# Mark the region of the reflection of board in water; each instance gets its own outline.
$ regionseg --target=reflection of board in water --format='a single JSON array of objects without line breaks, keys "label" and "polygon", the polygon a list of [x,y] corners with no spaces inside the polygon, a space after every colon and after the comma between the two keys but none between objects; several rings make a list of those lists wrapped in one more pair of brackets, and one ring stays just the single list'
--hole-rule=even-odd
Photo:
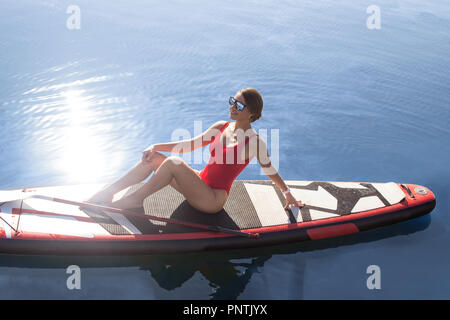
[{"label": "reflection of board in water", "polygon": [[[28,198],[22,201],[8,202],[0,206],[0,251],[7,253],[57,254],[139,254],[189,252],[254,247],[327,238],[350,234],[406,220],[429,213],[435,207],[435,197],[431,191],[421,186],[390,183],[321,182],[301,181],[285,181],[296,199],[305,203],[305,207],[284,211],[285,197],[271,181],[255,180],[237,180],[233,184],[228,200],[223,209],[215,214],[206,214],[191,207],[182,195],[169,185],[145,199],[143,208],[137,210],[151,215],[250,232],[259,232],[259,239],[249,239],[229,234],[212,232],[164,222],[152,221],[111,212],[85,210],[81,211],[78,207],[39,199]],[[96,192],[102,186],[96,185],[39,188],[25,191],[30,193],[81,201]],[[131,187],[116,195],[116,199],[139,189],[140,184]]]}]

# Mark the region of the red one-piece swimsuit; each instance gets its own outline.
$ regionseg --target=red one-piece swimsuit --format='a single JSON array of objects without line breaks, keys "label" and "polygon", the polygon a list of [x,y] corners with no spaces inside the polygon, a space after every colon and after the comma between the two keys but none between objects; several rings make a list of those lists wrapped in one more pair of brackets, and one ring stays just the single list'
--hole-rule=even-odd
[{"label": "red one-piece swimsuit", "polygon": [[[248,164],[251,159],[247,159],[245,162],[241,161],[238,161],[238,154],[241,154],[242,148],[249,141],[250,137],[246,135],[244,144],[240,143],[232,147],[220,146],[216,146],[221,140],[221,135],[230,122],[230,121],[223,125],[213,141],[210,145],[210,152],[211,156],[209,162],[199,174],[203,181],[212,188],[226,190],[228,195],[233,182],[236,178]],[[219,151],[217,155],[215,150]]]}]

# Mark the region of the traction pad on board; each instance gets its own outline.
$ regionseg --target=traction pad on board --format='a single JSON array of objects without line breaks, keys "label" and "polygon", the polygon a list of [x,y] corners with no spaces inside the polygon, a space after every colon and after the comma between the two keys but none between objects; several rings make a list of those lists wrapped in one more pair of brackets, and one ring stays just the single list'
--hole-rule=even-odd
[{"label": "traction pad on board", "polygon": [[[144,212],[151,215],[202,224],[219,226],[235,230],[257,228],[263,226],[245,186],[249,184],[264,185],[272,188],[279,200],[283,208],[286,199],[279,189],[271,181],[251,180],[236,180],[233,184],[227,201],[223,209],[215,214],[205,213],[193,208],[187,201],[182,194],[169,185],[146,198],[144,202],[144,208],[138,208],[132,210],[140,213]],[[296,189],[316,191],[320,187],[326,190],[330,195],[336,199],[337,207],[332,210],[307,205],[300,210],[301,221],[305,222],[315,220],[310,214],[310,210],[317,209],[339,216],[351,214],[352,210],[361,198],[377,197],[384,207],[391,204],[379,190],[369,183],[360,183],[365,188],[348,188],[327,182],[313,182],[303,185],[290,185],[286,182],[292,190]],[[126,218],[143,234],[150,234],[196,232],[205,231],[184,226],[168,223],[127,216]],[[85,210],[86,214],[95,220],[112,235],[127,235],[132,234],[129,229],[124,227],[106,214],[100,211]],[[288,211],[281,210],[278,214],[285,214],[287,223],[300,222]],[[129,188],[124,194],[124,197],[138,190],[143,184],[139,184]]]}]

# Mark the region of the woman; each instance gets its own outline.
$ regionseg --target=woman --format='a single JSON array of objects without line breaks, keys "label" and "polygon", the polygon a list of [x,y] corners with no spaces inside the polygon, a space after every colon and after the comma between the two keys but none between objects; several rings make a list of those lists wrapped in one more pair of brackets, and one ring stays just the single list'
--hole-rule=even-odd
[{"label": "woman", "polygon": [[[217,122],[200,135],[192,139],[169,143],[155,144],[144,150],[142,160],[124,176],[90,198],[88,202],[105,204],[118,208],[125,209],[142,207],[145,198],[169,184],[178,191],[183,194],[190,205],[199,210],[208,213],[216,213],[222,209],[227,199],[233,181],[255,156],[266,174],[283,192],[286,198],[285,209],[294,206],[303,206],[302,202],[295,199],[276,170],[271,164],[267,149],[266,144],[252,128],[250,124],[260,118],[263,105],[262,97],[256,89],[248,88],[239,91],[235,96],[229,98],[230,110],[230,118],[234,123],[222,121]],[[200,147],[210,144],[211,157],[209,162],[200,173],[189,166],[179,157],[167,157],[159,152],[190,152]],[[154,170],[152,177],[137,191],[117,201],[112,202],[114,194],[130,186],[145,180]],[[241,142],[244,131],[245,141]]]}]

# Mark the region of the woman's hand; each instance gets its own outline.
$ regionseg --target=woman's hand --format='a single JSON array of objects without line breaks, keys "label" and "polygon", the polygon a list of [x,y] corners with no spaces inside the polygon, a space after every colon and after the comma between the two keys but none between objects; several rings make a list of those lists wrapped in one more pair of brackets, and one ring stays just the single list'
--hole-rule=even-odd
[{"label": "woman's hand", "polygon": [[142,152],[142,161],[145,162],[149,162],[152,160],[150,160],[155,151],[154,148],[155,145],[153,144]]},{"label": "woman's hand", "polygon": [[303,205],[302,201],[297,201],[290,192],[286,194],[285,195],[286,199],[286,203],[284,207],[285,210],[292,207],[304,207],[304,203]]}]

